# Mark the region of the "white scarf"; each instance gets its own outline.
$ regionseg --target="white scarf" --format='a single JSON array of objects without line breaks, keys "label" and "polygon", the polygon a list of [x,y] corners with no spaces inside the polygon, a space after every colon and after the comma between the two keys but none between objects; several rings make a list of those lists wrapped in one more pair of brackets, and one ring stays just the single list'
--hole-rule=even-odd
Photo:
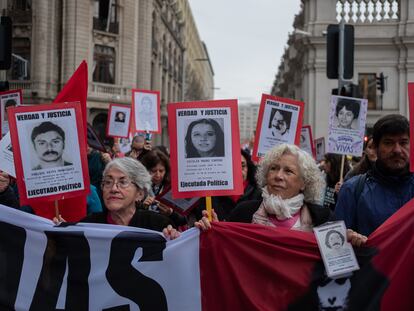
[{"label": "white scarf", "polygon": [[301,193],[289,199],[284,200],[278,195],[268,194],[267,187],[263,187],[262,192],[263,202],[253,216],[252,223],[275,226],[269,221],[268,215],[270,214],[275,216],[279,220],[284,220],[290,218],[294,215],[299,212],[304,204],[304,195]]}]

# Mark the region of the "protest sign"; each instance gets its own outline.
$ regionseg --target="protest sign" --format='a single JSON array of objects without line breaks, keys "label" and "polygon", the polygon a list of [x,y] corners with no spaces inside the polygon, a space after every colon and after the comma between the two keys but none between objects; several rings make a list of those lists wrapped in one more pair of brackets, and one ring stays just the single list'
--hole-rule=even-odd
[{"label": "protest sign", "polygon": [[10,130],[12,142],[17,180],[21,204],[27,204],[31,201],[42,200],[56,200],[89,193],[89,181],[85,140],[80,107],[78,103],[50,104],[27,107],[22,106],[9,109]]},{"label": "protest sign", "polygon": [[18,89],[19,90],[13,90],[2,92],[0,92],[0,138],[9,132],[9,124],[8,119],[7,108],[12,107],[14,107],[22,105],[22,90]]},{"label": "protest sign", "polygon": [[333,278],[338,278],[348,274],[353,271],[358,270],[359,266],[357,261],[351,244],[346,240],[346,229],[344,221],[338,221],[336,222],[330,222],[313,228],[321,254],[328,277]]},{"label": "protest sign", "polygon": [[324,158],[326,148],[325,145],[325,137],[316,138],[314,143],[316,147],[315,146],[316,152],[316,161],[318,162],[323,160]]},{"label": "protest sign", "polygon": [[237,100],[219,100],[168,104],[170,146],[171,152],[171,170],[173,198],[184,198],[217,195],[237,195],[243,192],[239,133],[237,104]]},{"label": "protest sign", "polygon": [[14,164],[14,160],[12,147],[10,133],[9,131],[0,141],[0,171],[3,171],[15,178],[16,176]]},{"label": "protest sign", "polygon": [[306,125],[301,128],[300,144],[300,148],[305,151],[312,155],[315,159],[316,153],[313,140],[311,127],[310,125]]},{"label": "protest sign", "polygon": [[132,130],[135,132],[142,132],[161,133],[160,106],[160,93],[157,91],[144,90],[132,89]]},{"label": "protest sign", "polygon": [[127,138],[129,134],[130,124],[131,109],[129,106],[116,104],[110,104],[109,109],[107,123],[107,127],[106,132],[108,137],[109,136],[123,138]]},{"label": "protest sign", "polygon": [[331,101],[329,121],[328,140],[328,153],[332,153],[345,155],[360,156],[362,155],[364,139],[367,110],[367,99],[363,99],[339,96],[332,96]]},{"label": "protest sign", "polygon": [[198,202],[200,199],[199,197],[195,197],[178,199],[174,199],[172,195],[172,191],[171,188],[168,188],[155,198],[159,201],[168,207],[171,208],[180,214],[184,216],[188,215],[191,211],[192,209],[196,207]]},{"label": "protest sign", "polygon": [[304,103],[302,102],[284,98],[263,94],[259,110],[255,141],[253,150],[252,159],[256,161],[263,157],[266,152],[275,146],[285,143],[299,145],[300,141],[300,135],[303,115]]}]

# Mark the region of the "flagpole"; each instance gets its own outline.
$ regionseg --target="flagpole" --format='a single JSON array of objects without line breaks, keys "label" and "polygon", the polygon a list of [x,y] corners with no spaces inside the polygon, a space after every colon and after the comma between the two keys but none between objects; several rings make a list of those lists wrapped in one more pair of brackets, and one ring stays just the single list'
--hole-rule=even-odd
[{"label": "flagpole", "polygon": [[211,223],[212,219],[212,205],[211,196],[207,196],[206,199],[206,209],[208,214],[208,218]]},{"label": "flagpole", "polygon": [[345,155],[342,155],[341,164],[340,174],[340,178],[339,180],[342,184],[343,178],[344,167],[345,161]]},{"label": "flagpole", "polygon": [[59,220],[59,215],[60,215],[58,203],[58,200],[55,200],[55,215],[58,220]]}]

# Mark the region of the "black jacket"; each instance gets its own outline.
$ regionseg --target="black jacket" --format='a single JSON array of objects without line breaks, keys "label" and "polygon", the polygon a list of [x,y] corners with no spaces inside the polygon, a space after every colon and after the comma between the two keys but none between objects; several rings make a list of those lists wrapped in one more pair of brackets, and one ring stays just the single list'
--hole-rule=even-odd
[{"label": "black jacket", "polygon": [[19,202],[15,193],[11,187],[9,185],[4,191],[0,193],[0,204],[1,204],[14,208],[19,209]]},{"label": "black jacket", "polygon": [[[137,209],[130,222],[128,226],[141,228],[153,230],[161,232],[166,227],[171,224],[172,225],[171,220],[167,217],[163,215],[156,213],[152,211]],[[100,223],[107,224],[107,213],[106,209],[104,212],[94,213],[83,218],[80,222],[89,223]]]},{"label": "black jacket", "polygon": [[[251,223],[253,215],[258,209],[262,203],[262,199],[258,200],[254,200],[240,203],[234,209],[230,215],[228,221],[232,222],[236,222]],[[314,204],[306,203],[306,205],[309,209],[312,218],[312,222],[314,226],[320,225],[328,221],[334,220],[333,215],[330,209]]]}]

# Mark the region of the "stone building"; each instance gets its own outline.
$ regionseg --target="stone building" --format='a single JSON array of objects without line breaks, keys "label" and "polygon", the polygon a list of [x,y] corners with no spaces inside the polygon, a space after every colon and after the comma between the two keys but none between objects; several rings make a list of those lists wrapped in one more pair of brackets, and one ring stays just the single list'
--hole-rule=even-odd
[{"label": "stone building", "polygon": [[[192,85],[186,84],[186,51],[197,50],[191,57],[207,59],[210,64],[205,46],[198,35],[194,20],[187,0],[117,0],[75,0],[67,1],[45,0],[3,0],[1,4],[6,7],[13,21],[13,64],[7,75],[11,89],[23,88],[24,102],[32,104],[50,102],[83,60],[87,60],[89,72],[88,109],[88,122],[92,124],[100,136],[104,136],[109,103],[120,103],[129,105],[131,101],[131,88],[148,89],[160,91],[161,97],[161,115],[162,135],[155,135],[154,144],[168,144],[166,103],[184,100]],[[190,99],[201,99],[214,97],[205,81],[213,81],[213,71],[193,66],[188,69],[187,76],[196,75],[202,82],[202,94]],[[187,39],[188,34],[193,35]]]},{"label": "stone building", "polygon": [[258,114],[259,110],[259,103],[252,103],[250,104],[239,104],[238,107],[239,126],[240,130],[240,139],[242,144],[249,142],[254,135],[256,130]]},{"label": "stone building", "polygon": [[[314,137],[326,136],[328,128],[329,100],[333,88],[337,88],[338,80],[328,80],[326,74],[326,38],[323,34],[329,24],[336,24],[343,18],[345,22],[354,26],[355,32],[354,75],[351,82],[357,85],[361,96],[368,99],[368,105],[367,128],[369,129],[381,116],[392,113],[398,113],[408,116],[407,82],[414,80],[414,43],[412,39],[414,32],[414,2],[409,0],[302,0],[302,10],[295,18],[293,26],[297,31],[290,34],[272,89],[272,94],[304,101],[305,107],[304,124],[310,124],[313,129]],[[377,88],[375,79],[384,73],[386,87],[383,95]]]}]

